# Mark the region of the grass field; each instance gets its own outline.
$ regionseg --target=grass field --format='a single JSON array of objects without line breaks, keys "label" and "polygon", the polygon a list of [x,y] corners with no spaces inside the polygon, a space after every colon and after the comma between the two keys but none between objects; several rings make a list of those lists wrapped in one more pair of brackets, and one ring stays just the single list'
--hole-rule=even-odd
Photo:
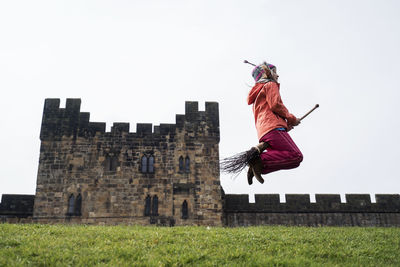
[{"label": "grass field", "polygon": [[50,225],[28,224],[24,225],[0,224],[0,266],[87,266],[95,265],[128,266],[264,266],[276,265],[281,266],[400,266],[400,228],[391,228],[323,227],[319,228],[274,226],[237,228],[175,227],[107,226],[63,225]]}]

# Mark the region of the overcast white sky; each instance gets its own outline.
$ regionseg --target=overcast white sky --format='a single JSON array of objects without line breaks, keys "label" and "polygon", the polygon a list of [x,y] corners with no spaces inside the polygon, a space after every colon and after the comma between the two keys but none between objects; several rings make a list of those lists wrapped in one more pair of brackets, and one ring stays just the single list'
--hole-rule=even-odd
[{"label": "overcast white sky", "polygon": [[257,63],[267,60],[277,66],[280,77],[282,98],[289,111],[300,117],[318,102],[322,106],[290,134],[304,154],[304,160],[300,168],[265,175],[265,184],[247,185],[245,171],[233,181],[229,176],[221,175],[222,185],[226,193],[372,193],[400,193],[400,144],[399,105],[400,41],[400,5],[398,1],[217,1],[213,0],[190,1],[0,1],[0,121],[1,129],[0,148],[0,194],[35,194],[40,142],[39,137],[44,98],[60,98],[63,107],[67,98],[82,98],[81,111],[91,112],[91,121],[107,122],[108,131],[113,122],[130,122],[131,131],[135,131],[137,123],[175,123],[175,114],[184,114],[184,101],[199,101],[200,110],[204,110],[204,101],[219,101],[221,131],[220,154],[221,158],[246,150],[258,142],[251,109],[246,103],[247,94],[253,84],[250,66],[242,63],[244,59]]}]

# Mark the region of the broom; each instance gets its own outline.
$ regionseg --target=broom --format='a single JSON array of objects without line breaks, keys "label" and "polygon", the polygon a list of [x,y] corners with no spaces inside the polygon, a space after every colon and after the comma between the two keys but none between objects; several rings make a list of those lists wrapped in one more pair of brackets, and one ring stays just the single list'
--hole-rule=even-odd
[{"label": "broom", "polygon": [[[222,159],[220,163],[220,167],[221,171],[226,173],[239,175],[238,174],[249,164],[249,162],[261,154],[269,145],[265,142],[262,142],[256,146],[251,148],[251,149],[246,151],[227,158]],[[317,108],[319,107],[319,104],[316,104],[312,109],[299,119],[300,121],[307,117],[307,116]]]}]

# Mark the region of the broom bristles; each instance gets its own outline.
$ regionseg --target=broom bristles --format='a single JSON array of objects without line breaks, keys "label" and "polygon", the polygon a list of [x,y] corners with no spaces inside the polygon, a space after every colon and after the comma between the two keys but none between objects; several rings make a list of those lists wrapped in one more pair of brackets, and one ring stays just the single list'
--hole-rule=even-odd
[{"label": "broom bristles", "polygon": [[250,161],[259,155],[259,151],[254,147],[249,150],[242,152],[230,157],[222,159],[220,163],[220,167],[221,171],[226,173],[233,174],[238,174],[247,166]]}]

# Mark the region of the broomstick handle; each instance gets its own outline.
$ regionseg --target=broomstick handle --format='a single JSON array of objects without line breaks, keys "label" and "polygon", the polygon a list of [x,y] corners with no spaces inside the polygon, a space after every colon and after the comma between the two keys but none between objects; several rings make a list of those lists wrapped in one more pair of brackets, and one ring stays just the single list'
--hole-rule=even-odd
[{"label": "broomstick handle", "polygon": [[305,118],[317,108],[319,107],[319,104],[316,104],[312,109],[299,119],[300,121],[304,119]]},{"label": "broomstick handle", "polygon": [[246,60],[244,60],[244,63],[251,64],[249,65],[255,66],[256,66],[256,65]]}]

